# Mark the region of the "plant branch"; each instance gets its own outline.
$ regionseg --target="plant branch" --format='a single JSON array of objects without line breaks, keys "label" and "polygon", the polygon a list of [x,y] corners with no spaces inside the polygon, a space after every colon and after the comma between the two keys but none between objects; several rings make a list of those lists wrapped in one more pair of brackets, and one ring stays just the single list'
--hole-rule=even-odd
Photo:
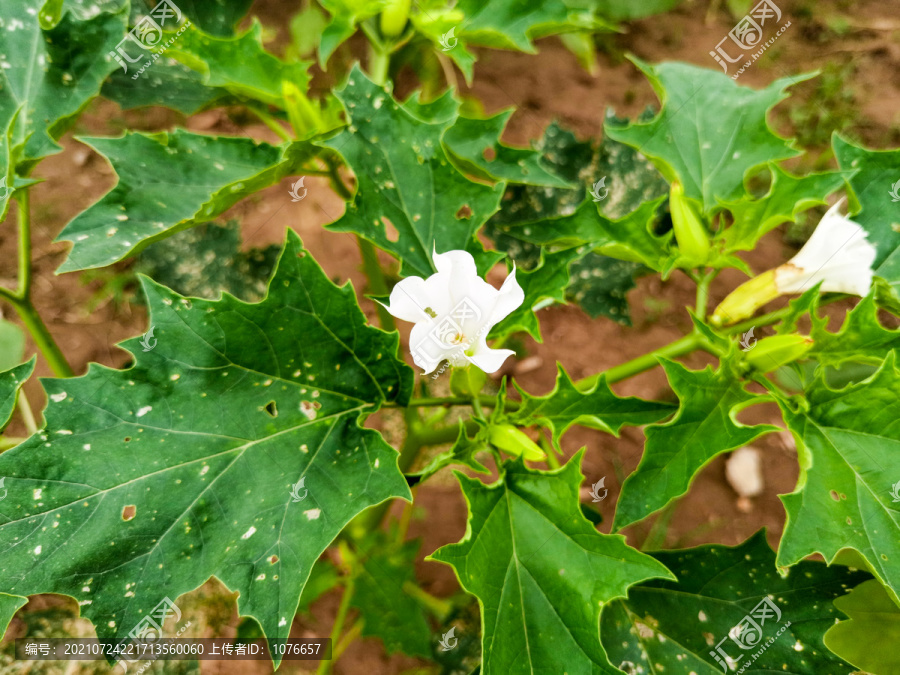
[{"label": "plant branch", "polygon": [[18,393],[18,399],[17,404],[25,426],[29,434],[32,435],[36,433],[38,429],[32,410],[25,393],[24,389],[20,389]]},{"label": "plant branch", "polygon": [[[449,406],[460,406],[472,404],[472,396],[451,396],[449,397],[424,397],[412,399],[407,406],[401,406],[395,402],[385,402],[381,405],[386,408],[403,407],[426,407]],[[481,406],[492,407],[496,407],[496,397],[489,395],[480,395],[478,398]],[[508,410],[516,410],[520,405],[518,401],[506,400],[503,407]]]},{"label": "plant branch", "polygon": [[[355,590],[355,579],[352,562],[351,564],[352,554],[347,546],[344,542],[340,542],[339,546],[342,558],[347,565],[351,567],[345,581],[344,591],[341,600],[332,629],[331,636],[333,647],[339,643],[339,639],[350,608],[350,604]],[[332,660],[322,660],[317,670],[317,675],[326,675],[331,672],[332,667],[337,657],[334,653]]]}]

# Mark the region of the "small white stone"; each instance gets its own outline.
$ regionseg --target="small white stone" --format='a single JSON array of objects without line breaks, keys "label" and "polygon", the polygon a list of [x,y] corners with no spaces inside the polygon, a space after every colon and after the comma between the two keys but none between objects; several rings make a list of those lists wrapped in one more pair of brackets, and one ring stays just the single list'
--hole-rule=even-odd
[{"label": "small white stone", "polygon": [[759,450],[752,446],[745,446],[733,452],[726,462],[726,478],[731,486],[740,497],[753,497],[759,495],[764,490],[764,484]]}]

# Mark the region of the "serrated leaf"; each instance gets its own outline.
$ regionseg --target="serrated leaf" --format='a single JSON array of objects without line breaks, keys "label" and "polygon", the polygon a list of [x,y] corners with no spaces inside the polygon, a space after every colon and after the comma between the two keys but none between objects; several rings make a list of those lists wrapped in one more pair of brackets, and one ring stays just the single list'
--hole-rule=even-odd
[{"label": "serrated leaf", "polygon": [[[31,375],[34,369],[36,357],[33,357],[27,362],[7,370],[0,371],[0,432],[4,429],[10,420],[14,410],[20,388]],[[4,490],[0,490],[1,495]]]},{"label": "serrated leaf", "polygon": [[816,315],[818,293],[812,297],[812,305],[809,310],[812,315],[812,327],[810,334],[814,341],[814,346],[807,356],[816,359],[822,364],[836,366],[846,362],[866,363],[880,365],[887,353],[900,347],[900,329],[890,329],[883,326],[878,318],[878,308],[874,293],[871,293],[860,301],[851,311],[847,312],[844,322],[838,332],[832,333],[827,330],[828,319]]},{"label": "serrated leaf", "polygon": [[744,382],[735,378],[725,363],[715,370],[710,366],[695,372],[674,361],[659,358],[672,388],[678,396],[680,404],[678,411],[670,422],[645,428],[646,442],[643,456],[636,470],[626,478],[619,497],[613,527],[615,531],[641,520],[667,505],[672,500],[686,493],[695,475],[716,456],[746,445],[763,434],[779,430],[775,426],[764,424],[748,426],[736,421],[737,413],[760,397],[746,391]]},{"label": "serrated leaf", "polygon": [[610,25],[581,3],[562,0],[535,0],[526,4],[516,0],[461,0],[455,5],[465,16],[463,35],[469,43],[498,48],[513,49],[530,53],[536,52],[532,39],[548,35],[579,30],[611,29]]},{"label": "serrated leaf", "polygon": [[319,64],[324,70],[330,57],[337,48],[354,34],[356,30],[356,25],[366,19],[377,15],[386,4],[386,0],[319,0],[319,4],[331,14],[331,20],[322,34],[319,46]]},{"label": "serrated leaf", "polygon": [[781,78],[759,92],[740,86],[721,72],[677,62],[652,65],[632,59],[649,80],[661,102],[661,112],[647,123],[635,122],[625,126],[607,121],[604,132],[615,140],[632,146],[651,159],[668,181],[679,180],[684,186],[685,195],[701,201],[704,211],[710,212],[720,200],[739,200],[745,192],[743,180],[748,171],[762,164],[799,155],[786,140],[773,133],[766,120],[767,111],[786,97],[785,88],[811,76]]},{"label": "serrated leaf", "polygon": [[[243,251],[240,224],[236,219],[222,225],[210,223],[192,228],[150,245],[139,255],[134,268],[136,272],[149,276],[157,282],[182,295],[214,300],[224,291],[246,301],[257,301],[264,297],[269,279],[280,255],[281,247],[275,245]],[[185,259],[181,253],[187,250],[192,251],[191,257]]]},{"label": "serrated leaf", "polygon": [[875,273],[889,282],[896,292],[896,287],[900,282],[900,198],[894,199],[893,194],[900,194],[900,185],[895,185],[900,179],[900,150],[874,151],[855,145],[835,134],[832,140],[835,155],[842,170],[855,171],[848,181],[861,207],[861,212],[851,217],[868,232],[868,241],[876,247],[876,256],[873,266]]},{"label": "serrated leaf", "polygon": [[[235,27],[247,13],[252,4],[252,0],[180,0],[178,4],[179,8],[196,23],[205,32],[213,35],[225,37],[233,35]],[[155,0],[144,0],[151,8],[156,5]]]},{"label": "serrated leaf", "polygon": [[833,599],[834,606],[850,618],[830,628],[824,636],[824,643],[830,650],[860,669],[873,673],[891,673],[900,672],[900,653],[894,647],[900,643],[900,607],[893,601],[879,582],[875,580],[868,580],[853,588],[849,594]]},{"label": "serrated leaf", "polygon": [[[44,0],[18,0],[4,6],[3,26],[0,30],[0,58],[3,62],[0,72],[0,128],[6,130],[17,110],[21,109],[13,143],[15,147],[23,146],[23,173],[34,161],[61,150],[56,141],[66,130],[83,107],[99,93],[102,82],[117,66],[108,55],[122,38],[126,29],[127,3],[121,1],[105,2],[94,0],[58,2],[54,8],[58,13],[50,16],[50,4]],[[0,173],[7,173],[5,163]]]},{"label": "serrated leaf", "polygon": [[67,224],[56,241],[72,241],[73,245],[68,257],[58,271],[62,272],[106,266],[138,251],[148,245],[181,230],[208,221],[229,208],[245,196],[277,182],[297,166],[303,157],[313,151],[312,145],[300,142],[278,147],[244,138],[207,136],[177,129],[171,133],[162,132],[157,134],[129,133],[120,138],[80,138],[108,159],[119,177],[119,183],[102,198]]},{"label": "serrated leaf", "polygon": [[104,84],[101,92],[103,96],[115,102],[124,110],[156,105],[165,106],[191,116],[204,108],[227,103],[231,97],[226,89],[206,87],[203,83],[203,75],[171,59],[164,57],[155,62],[152,67],[135,80],[124,71],[118,70],[109,77]]},{"label": "serrated leaf", "polygon": [[0,538],[5,548],[0,564],[3,591],[23,595],[50,591],[75,597],[101,639],[122,638],[162,599],[190,591],[214,575],[238,595],[238,614],[255,617],[269,638],[286,638],[305,582],[314,563],[342,528],[361,511],[392,497],[411,498],[397,463],[397,453],[374,431],[359,427],[360,415],[374,412],[384,400],[405,404],[412,390],[412,370],[396,358],[399,337],[368,326],[351,286],[335,287],[291,230],[267,297],[258,304],[245,304],[227,295],[217,302],[183,298],[147,280],[143,284],[157,341],[148,352],[137,337],[121,344],[136,357],[131,369],[118,371],[92,364],[85,377],[42,380],[49,397],[46,429],[0,456],[0,475],[5,476],[10,496],[0,504]]},{"label": "serrated leaf", "polygon": [[337,568],[323,555],[314,564],[300,597],[297,613],[308,613],[311,604],[324,594],[339,584],[340,578]]},{"label": "serrated leaf", "polygon": [[575,248],[552,253],[544,252],[540,266],[530,271],[517,270],[516,279],[524,292],[524,302],[493,328],[488,338],[501,338],[520,331],[526,332],[538,342],[542,341],[537,314],[538,310],[554,303],[565,303],[565,295],[569,280],[569,263],[579,254]]},{"label": "serrated leaf", "polygon": [[647,269],[641,265],[630,261],[625,261],[593,253],[589,253],[570,265],[570,283],[567,289],[567,295],[581,306],[586,313],[593,318],[604,316],[629,327],[631,323],[627,292],[636,287],[635,277]]},{"label": "serrated leaf", "polygon": [[598,619],[602,605],[625,595],[629,586],[652,577],[673,578],[663,565],[627,545],[622,536],[599,534],[580,511],[578,492],[583,478],[579,468],[584,453],[580,450],[563,468],[553,472],[531,471],[521,460],[505,463],[503,478],[490,487],[456,472],[469,507],[469,520],[463,541],[440,548],[429,558],[452,565],[462,586],[479,598],[482,614],[483,674],[490,675],[544,672],[615,673],[599,640]]},{"label": "serrated leaf", "polygon": [[206,34],[192,26],[179,36],[166,53],[201,73],[205,86],[223,88],[234,94],[246,96],[270,105],[283,107],[282,81],[289,81],[302,91],[306,91],[309,84],[308,68],[313,62],[305,61],[290,63],[282,61],[265,50],[262,44],[262,25],[255,19],[250,28],[235,37],[220,38]]},{"label": "serrated leaf", "polygon": [[458,117],[453,125],[447,129],[443,137],[443,142],[446,149],[469,169],[481,177],[513,183],[562,188],[575,187],[544,166],[540,151],[511,147],[501,143],[500,138],[514,110],[510,109],[484,119]]},{"label": "serrated leaf", "polygon": [[562,366],[558,364],[557,380],[553,390],[545,396],[532,396],[516,385],[522,400],[520,407],[509,415],[510,423],[523,426],[541,425],[550,429],[554,444],[557,448],[561,437],[573,424],[601,430],[616,436],[623,426],[639,426],[656,422],[672,413],[675,406],[664,402],[644,400],[636,397],[618,397],[610,388],[605,377],[601,377],[592,389],[583,392],[577,388]]},{"label": "serrated leaf", "polygon": [[772,174],[772,183],[766,195],[758,199],[747,196],[738,201],[721,203],[733,215],[733,223],[723,231],[721,237],[724,242],[726,252],[753,249],[760,238],[782,223],[795,222],[798,215],[813,206],[827,203],[825,198],[844,184],[845,174],[838,172],[827,172],[799,177],[792,175],[774,163],[769,166]]},{"label": "serrated leaf", "polygon": [[414,564],[420,543],[414,540],[405,542],[392,550],[378,550],[367,556],[361,563],[351,604],[359,610],[364,622],[362,636],[374,636],[381,639],[389,655],[398,651],[411,656],[429,657],[432,651],[431,646],[432,634],[422,605],[404,590],[403,585],[408,582],[415,583]]},{"label": "serrated leaf", "polygon": [[[614,664],[631,663],[631,673],[691,672],[709,675],[723,671],[712,655],[718,646],[746,672],[785,673],[793,675],[847,675],[849,666],[823,646],[822,633],[841,616],[831,602],[853,585],[867,579],[869,575],[840,566],[829,567],[819,562],[801,562],[784,577],[777,572],[774,553],[767,543],[764,530],[737,546],[705,545],[690,549],[652,553],[655,558],[678,575],[678,581],[653,580],[631,588],[626,600],[618,600],[604,608],[601,621],[602,641]],[[735,626],[750,626],[745,641],[760,638],[745,650],[727,637]],[[768,618],[752,617],[753,609],[762,602]],[[762,635],[744,618],[749,615],[759,625]],[[767,600],[775,605],[781,617],[768,605]],[[765,651],[753,658],[765,644]]]},{"label": "serrated leaf", "polygon": [[[28,598],[0,593],[0,638],[4,635],[10,623],[16,612],[28,602]],[[2,488],[0,488],[0,493],[2,493]]]},{"label": "serrated leaf", "polygon": [[[504,185],[490,187],[470,181],[449,162],[441,143],[441,137],[454,118],[445,116],[439,121],[429,121],[410,113],[407,108],[396,103],[389,92],[375,84],[355,65],[344,87],[335,93],[347,109],[350,127],[334,138],[321,143],[340,152],[357,177],[358,190],[342,217],[327,227],[332,230],[359,234],[402,261],[401,274],[426,277],[435,272],[431,258],[433,251],[466,250],[473,254],[480,271],[485,272],[501,255],[485,251],[474,235],[498,206]],[[397,231],[397,239],[391,240],[386,223],[390,223]]]},{"label": "serrated leaf", "polygon": [[900,372],[897,368],[895,354],[891,352],[877,372],[864,382],[833,391],[819,377],[806,391],[806,403],[801,410],[795,410],[789,401],[778,400],[786,421],[797,442],[801,472],[795,492],[781,497],[787,512],[787,521],[778,552],[778,565],[790,565],[818,551],[830,563],[841,549],[854,549],[862,555],[874,575],[897,597],[900,591],[900,502],[892,498],[897,481],[895,460],[900,447]]},{"label": "serrated leaf", "polygon": [[466,431],[465,424],[461,418],[458,423],[459,428],[457,438],[450,449],[437,455],[422,469],[409,475],[411,484],[416,484],[425,480],[445,467],[457,464],[465,465],[474,471],[480,473],[489,473],[488,469],[475,458],[476,453],[487,448],[485,443],[479,436],[469,437]]}]

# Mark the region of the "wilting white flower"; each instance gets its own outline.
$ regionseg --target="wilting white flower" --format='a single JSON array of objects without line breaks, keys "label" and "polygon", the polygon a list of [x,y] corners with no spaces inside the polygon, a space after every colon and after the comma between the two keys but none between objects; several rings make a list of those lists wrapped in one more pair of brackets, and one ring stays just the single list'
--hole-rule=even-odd
[{"label": "wilting white flower", "polygon": [[515,268],[508,276],[499,291],[479,277],[473,257],[467,251],[453,250],[442,254],[432,253],[437,272],[426,279],[415,277],[405,278],[395,285],[390,295],[388,311],[398,319],[415,323],[410,336],[410,349],[415,363],[427,373],[433,372],[445,358],[454,366],[464,366],[470,363],[488,373],[496,372],[513,351],[506,349],[492,349],[487,346],[486,338],[491,328],[523,303],[525,294],[515,278]]},{"label": "wilting white flower", "polygon": [[799,293],[822,282],[821,291],[847,293],[864,297],[868,294],[873,278],[872,265],[876,256],[876,249],[867,239],[867,233],[860,225],[839,213],[843,199],[828,210],[807,242],[791,260],[775,270],[775,282],[780,293]]},{"label": "wilting white flower", "polygon": [[802,292],[821,283],[821,291],[843,293],[866,296],[871,288],[874,273],[872,267],[876,254],[875,248],[867,239],[867,233],[860,225],[839,213],[843,199],[828,210],[807,242],[791,260],[777,268],[771,269],[746,282],[730,293],[716,309],[710,320],[717,325],[736,322],[748,317],[765,304],[783,294]]}]

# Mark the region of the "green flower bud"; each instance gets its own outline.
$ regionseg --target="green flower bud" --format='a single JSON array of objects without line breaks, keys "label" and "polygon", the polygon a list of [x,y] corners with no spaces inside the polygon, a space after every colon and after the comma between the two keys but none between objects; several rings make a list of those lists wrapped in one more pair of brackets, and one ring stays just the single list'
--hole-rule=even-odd
[{"label": "green flower bud", "polygon": [[391,0],[382,12],[380,18],[380,29],[383,36],[390,38],[398,37],[403,31],[406,25],[408,18],[411,4],[411,0]]},{"label": "green flower bud", "polygon": [[775,270],[769,270],[744,283],[729,294],[717,307],[710,318],[712,324],[718,326],[732,324],[752,316],[758,309],[780,295],[775,278]]},{"label": "green flower bud", "polygon": [[485,372],[476,366],[471,365],[461,368],[453,368],[450,377],[450,384],[451,390],[454,394],[464,396],[477,396],[481,391],[487,379]]},{"label": "green flower bud", "polygon": [[533,461],[541,461],[547,459],[544,451],[525,434],[515,427],[509,424],[491,426],[489,439],[493,445],[511,455],[516,456],[523,455],[526,460]]},{"label": "green flower bud", "polygon": [[744,362],[750,367],[761,372],[770,372],[801,358],[813,348],[814,341],[811,337],[797,334],[779,335],[760,340],[754,348],[745,355]]},{"label": "green flower bud", "polygon": [[688,263],[694,266],[701,266],[708,260],[711,247],[706,228],[695,213],[688,199],[684,197],[684,190],[680,182],[676,181],[671,183],[670,192],[669,206],[676,239],[679,249]]}]

